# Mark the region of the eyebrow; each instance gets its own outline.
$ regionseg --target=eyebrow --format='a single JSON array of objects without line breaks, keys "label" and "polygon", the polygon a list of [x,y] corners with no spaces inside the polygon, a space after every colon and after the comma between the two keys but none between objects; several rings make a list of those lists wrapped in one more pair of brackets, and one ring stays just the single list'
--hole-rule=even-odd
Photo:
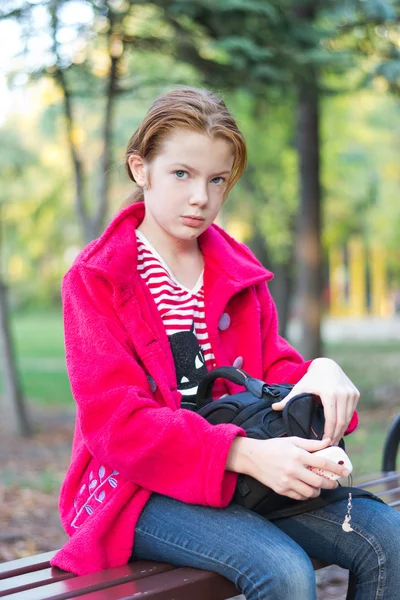
[{"label": "eyebrow", "polygon": [[[171,163],[170,167],[175,166],[181,166],[189,170],[198,174],[199,172],[194,168],[184,163],[180,162],[174,162],[176,163]],[[231,170],[227,170],[223,171],[220,171],[216,173],[213,175],[211,176],[215,177],[216,175],[229,174],[231,173]]]}]

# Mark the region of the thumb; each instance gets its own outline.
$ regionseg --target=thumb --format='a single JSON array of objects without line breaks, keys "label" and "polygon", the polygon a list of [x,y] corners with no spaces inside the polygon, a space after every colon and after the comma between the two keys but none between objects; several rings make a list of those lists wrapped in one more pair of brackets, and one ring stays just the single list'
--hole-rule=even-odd
[{"label": "thumb", "polygon": [[293,387],[293,388],[285,398],[278,402],[273,403],[271,406],[274,410],[279,411],[283,410],[284,407],[291,398],[298,394],[297,388]]},{"label": "thumb", "polygon": [[331,438],[326,438],[322,440],[313,440],[297,437],[292,438],[294,445],[312,453],[325,448],[331,445]]},{"label": "thumb", "polygon": [[282,411],[285,406],[290,399],[295,396],[297,392],[293,393],[294,388],[293,388],[290,393],[281,400],[277,402],[272,403],[271,406],[274,410],[278,411]]},{"label": "thumb", "polygon": [[275,402],[271,404],[271,407],[276,411],[282,411],[288,400],[288,399],[286,396],[284,399],[278,402]]}]

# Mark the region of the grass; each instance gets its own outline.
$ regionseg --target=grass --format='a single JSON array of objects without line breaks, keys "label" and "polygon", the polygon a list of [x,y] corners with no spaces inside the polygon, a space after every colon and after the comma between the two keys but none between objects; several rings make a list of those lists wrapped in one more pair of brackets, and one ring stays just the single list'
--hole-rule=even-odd
[{"label": "grass", "polygon": [[21,369],[21,384],[26,396],[36,401],[44,404],[61,405],[67,405],[72,403],[73,401],[68,378],[65,368],[49,373],[48,371],[44,372],[27,367]]},{"label": "grass", "polygon": [[[358,342],[329,343],[325,353],[339,363],[361,392],[360,410],[361,424],[358,430],[347,439],[347,449],[352,458],[357,475],[379,471],[384,437],[389,425],[400,406],[400,402],[391,407],[379,402],[379,390],[384,384],[399,390],[400,343],[392,342]],[[63,405],[73,403],[64,361],[63,330],[61,311],[54,311],[49,313],[14,315],[12,321],[12,327],[19,370],[25,395],[31,399],[42,404]]]},{"label": "grass", "polygon": [[383,451],[384,440],[389,427],[396,415],[399,411],[399,407],[388,409],[377,408],[373,410],[367,411],[361,408],[360,412],[360,424],[357,430],[352,434],[345,438],[346,444],[346,450],[351,458],[354,468],[354,476],[356,480],[366,474],[380,474]]},{"label": "grass", "polygon": [[60,310],[53,310],[45,313],[25,314],[19,314],[13,315],[12,322],[12,328],[17,355],[24,358],[64,358],[63,329],[62,316]]},{"label": "grass", "polygon": [[32,470],[31,474],[24,473],[21,475],[17,470],[11,470],[1,469],[1,475],[2,485],[5,487],[11,487],[17,485],[22,488],[29,488],[36,489],[46,494],[58,494],[63,478],[63,474],[48,467],[47,469],[41,470]]},{"label": "grass", "polygon": [[400,408],[400,380],[399,376],[400,364],[400,342],[392,341],[388,342],[344,342],[327,345],[326,351],[327,355],[339,363],[361,392],[362,406],[372,406],[379,403],[380,390],[391,388],[399,392],[399,400],[398,404]]},{"label": "grass", "polygon": [[44,404],[69,404],[73,402],[64,360],[63,326],[61,312],[55,310],[43,313],[13,315],[11,324],[15,353],[17,360],[17,367],[21,377],[21,384],[25,395],[31,399]]}]

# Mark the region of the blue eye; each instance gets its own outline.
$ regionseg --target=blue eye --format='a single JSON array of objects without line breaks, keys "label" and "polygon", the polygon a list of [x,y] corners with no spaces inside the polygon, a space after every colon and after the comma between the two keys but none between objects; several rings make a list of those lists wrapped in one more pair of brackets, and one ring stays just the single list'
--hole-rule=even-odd
[{"label": "blue eye", "polygon": [[189,174],[186,171],[182,170],[177,170],[179,171],[175,171],[174,174],[178,179],[182,179],[186,178],[184,176]]},{"label": "blue eye", "polygon": [[[225,178],[221,177],[216,177],[211,180],[217,184],[217,185],[221,185],[226,181]],[[216,180],[221,180],[218,182],[216,182]]]}]

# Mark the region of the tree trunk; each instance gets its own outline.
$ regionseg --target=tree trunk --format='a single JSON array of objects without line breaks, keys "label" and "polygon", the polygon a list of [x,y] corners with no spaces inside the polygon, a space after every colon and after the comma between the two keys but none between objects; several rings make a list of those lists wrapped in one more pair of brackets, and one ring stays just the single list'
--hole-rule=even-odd
[{"label": "tree trunk", "polygon": [[292,296],[294,285],[293,271],[292,264],[285,264],[272,263],[268,250],[264,236],[254,227],[254,235],[248,244],[258,259],[263,265],[274,273],[275,277],[269,284],[270,291],[276,305],[279,319],[279,333],[282,337],[286,337],[288,323],[290,312]]},{"label": "tree trunk", "polygon": [[13,350],[7,308],[6,287],[0,279],[0,353],[2,357],[2,361],[4,384],[4,409],[3,420],[9,423],[11,429],[14,434],[24,436],[31,436],[32,432],[27,415],[21,390],[19,385],[17,372]]},{"label": "tree trunk", "polygon": [[300,349],[305,358],[314,358],[320,356],[322,351],[321,332],[322,304],[322,261],[321,238],[321,205],[319,127],[318,95],[315,79],[298,85],[298,112],[297,116],[300,190],[300,205],[298,219],[298,228],[296,241],[298,262],[298,306],[301,328]]},{"label": "tree trunk", "polygon": [[270,285],[271,293],[277,308],[279,319],[279,333],[282,337],[286,338],[294,289],[294,277],[292,264],[280,263],[276,263],[273,268],[273,271],[275,276]]},{"label": "tree trunk", "polygon": [[[299,348],[304,357],[308,359],[320,356],[322,352],[321,329],[323,284],[322,279],[321,218],[321,209],[322,197],[320,181],[320,152],[318,78],[315,69],[308,68],[297,83],[297,143],[299,162],[299,174],[300,202],[296,237],[298,310],[301,334]],[[296,8],[296,17],[311,24],[316,19],[316,0],[311,0]]]},{"label": "tree trunk", "polygon": [[74,138],[74,127],[72,107],[71,97],[67,85],[63,71],[59,69],[57,78],[63,92],[64,112],[66,120],[67,136],[75,178],[75,201],[76,213],[83,232],[83,236],[86,243],[92,240],[92,230],[90,220],[88,216],[84,201],[84,189],[85,179],[83,165]]},{"label": "tree trunk", "polygon": [[[52,22],[53,50],[56,56],[55,77],[63,93],[63,104],[68,144],[75,177],[75,204],[76,214],[81,228],[84,244],[88,243],[98,236],[106,210],[110,161],[109,156],[109,142],[110,134],[112,98],[110,103],[109,92],[107,96],[106,114],[103,145],[102,167],[107,171],[100,173],[100,194],[98,206],[92,217],[85,197],[87,183],[84,168],[84,164],[75,139],[75,133],[76,125],[74,121],[74,115],[71,94],[67,79],[61,64],[57,35],[59,30],[58,2],[53,0],[49,6]],[[112,60],[111,74],[112,86],[111,90],[113,95],[115,87],[116,66]]]},{"label": "tree trunk", "polygon": [[97,236],[103,227],[108,205],[111,159],[112,133],[114,110],[114,105],[117,91],[118,71],[118,66],[119,58],[114,56],[110,55],[111,61],[111,65],[108,80],[106,99],[106,104],[103,129],[103,151],[100,163],[99,184],[99,203],[93,220],[94,224],[93,229],[97,231]]},{"label": "tree trunk", "polygon": [[119,57],[110,56],[111,62],[106,95],[106,102],[102,141],[103,149],[100,161],[99,184],[98,203],[93,210],[92,217],[85,203],[85,176],[83,163],[74,139],[74,125],[71,95],[62,69],[58,69],[57,79],[63,92],[64,108],[67,130],[67,135],[75,177],[75,200],[76,212],[81,228],[85,245],[99,235],[103,227],[108,205],[109,187],[111,160],[111,140],[115,99],[117,94],[118,69]]}]

